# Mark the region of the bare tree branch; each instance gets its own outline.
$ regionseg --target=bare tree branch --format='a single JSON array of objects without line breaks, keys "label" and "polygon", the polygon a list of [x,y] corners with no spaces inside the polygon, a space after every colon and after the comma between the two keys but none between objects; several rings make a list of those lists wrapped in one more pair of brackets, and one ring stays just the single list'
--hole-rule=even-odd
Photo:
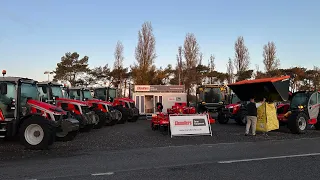
[{"label": "bare tree branch", "polygon": [[152,69],[154,61],[155,60],[157,56],[156,57],[155,42],[156,44],[155,38],[153,34],[153,30],[152,26],[150,22],[146,22],[142,25],[142,29],[139,31],[138,36],[138,42],[137,46],[135,50],[135,57],[138,63],[134,66],[133,70],[134,78],[136,84],[148,84],[152,81],[152,77],[149,76],[149,74]]},{"label": "bare tree branch", "polygon": [[280,64],[280,60],[276,58],[276,47],[274,42],[268,42],[268,44],[264,45],[263,50],[263,61],[265,68],[266,72],[269,73],[271,71],[273,71],[279,68]]},{"label": "bare tree branch", "polygon": [[250,60],[248,48],[245,46],[244,42],[244,38],[241,36],[240,36],[235,43],[235,55],[234,64],[236,68],[238,74],[242,72],[247,71],[249,68]]}]

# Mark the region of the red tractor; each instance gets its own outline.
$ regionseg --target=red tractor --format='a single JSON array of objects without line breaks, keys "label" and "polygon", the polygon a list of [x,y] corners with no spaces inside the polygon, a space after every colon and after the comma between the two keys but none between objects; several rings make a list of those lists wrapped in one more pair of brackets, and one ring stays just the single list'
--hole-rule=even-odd
[{"label": "red tractor", "polygon": [[[89,89],[88,88],[80,87],[69,88],[69,97],[72,99],[76,98],[75,99],[83,101],[86,101],[92,110],[98,115],[100,120],[98,124],[100,128],[102,125],[112,126],[118,123],[118,122],[122,117],[122,116],[121,112],[117,110],[112,107],[112,103],[110,102],[97,99],[94,99]],[[105,119],[107,121],[101,121],[101,119]]]},{"label": "red tractor", "polygon": [[139,114],[139,110],[135,105],[135,101],[129,98],[116,98],[113,100],[113,104],[115,108],[119,110],[122,114],[122,118],[120,121],[120,123],[125,123],[125,121],[132,122],[136,122],[138,119],[140,115]]},{"label": "red tractor", "polygon": [[290,104],[289,110],[287,114],[286,115],[288,127],[292,133],[300,134],[305,133],[308,127],[308,125],[313,125],[318,131],[320,128],[320,115],[319,111],[320,105],[320,92],[314,91],[300,91],[293,93]]},{"label": "red tractor", "polygon": [[221,124],[226,124],[228,123],[230,119],[234,119],[239,125],[244,125],[246,124],[245,113],[242,113],[246,111],[245,107],[246,103],[246,102],[241,101],[235,94],[232,94],[230,100],[230,104],[226,105],[223,107],[219,109],[218,118],[218,122]]},{"label": "red tractor", "polygon": [[[18,77],[0,77],[0,137],[3,138],[19,135],[21,143],[28,149],[48,149],[54,142],[56,137],[70,140],[74,138],[79,129],[79,121],[76,120],[69,117],[65,111],[52,105],[39,101],[39,93],[37,87],[37,82],[31,79]],[[6,71],[3,71],[3,75],[5,75]]]},{"label": "red tractor", "polygon": [[94,111],[90,110],[90,109],[87,103],[83,101],[71,99],[64,97],[62,90],[62,85],[57,83],[51,82],[40,82],[39,84],[38,82],[38,87],[40,94],[41,99],[43,102],[47,102],[61,108],[66,111],[70,112],[72,116],[80,122],[80,130],[84,132],[88,132],[92,130],[91,129],[95,128],[99,128],[99,124],[98,126],[100,120],[98,115],[96,115]]}]

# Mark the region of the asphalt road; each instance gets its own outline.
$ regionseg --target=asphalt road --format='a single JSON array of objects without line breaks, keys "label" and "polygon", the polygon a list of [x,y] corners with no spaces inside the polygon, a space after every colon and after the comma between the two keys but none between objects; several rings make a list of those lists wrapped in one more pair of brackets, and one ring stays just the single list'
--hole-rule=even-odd
[{"label": "asphalt road", "polygon": [[259,142],[248,142],[193,145],[151,148],[145,148],[117,151],[97,151],[81,155],[59,158],[28,160],[0,163],[1,172],[0,179],[105,179],[182,179],[270,179],[309,179],[307,180],[319,179],[318,170],[318,166],[320,158],[320,146],[319,142],[320,138],[314,138],[310,139],[288,140],[278,140]]},{"label": "asphalt road", "polygon": [[243,136],[244,127],[233,124],[223,125],[213,124],[213,136],[187,137],[178,137],[170,138],[150,129],[149,121],[137,121],[139,122],[108,127],[88,133],[80,134],[73,142],[58,142],[48,151],[27,151],[17,142],[6,142],[0,143],[0,179],[131,179],[232,179],[264,179],[268,178],[279,179],[319,179],[317,174],[320,149],[320,131],[311,130],[305,135],[296,135],[289,133],[285,127],[275,132],[271,132],[266,136],[259,134],[255,137],[250,137]]}]

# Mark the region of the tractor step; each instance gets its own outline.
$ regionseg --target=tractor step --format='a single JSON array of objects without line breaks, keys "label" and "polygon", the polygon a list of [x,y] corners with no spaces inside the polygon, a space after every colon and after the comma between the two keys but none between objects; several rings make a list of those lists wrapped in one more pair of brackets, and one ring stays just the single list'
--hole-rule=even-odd
[{"label": "tractor step", "polygon": [[4,138],[7,134],[7,123],[0,123],[0,138]]}]

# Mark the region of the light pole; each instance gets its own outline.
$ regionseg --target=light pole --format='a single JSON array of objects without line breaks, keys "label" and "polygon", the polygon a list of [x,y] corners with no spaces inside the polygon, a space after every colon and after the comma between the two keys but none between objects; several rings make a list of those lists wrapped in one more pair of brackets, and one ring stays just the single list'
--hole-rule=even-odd
[{"label": "light pole", "polygon": [[55,72],[51,71],[46,71],[43,73],[48,75],[48,81],[50,81],[50,74],[53,74]]}]

